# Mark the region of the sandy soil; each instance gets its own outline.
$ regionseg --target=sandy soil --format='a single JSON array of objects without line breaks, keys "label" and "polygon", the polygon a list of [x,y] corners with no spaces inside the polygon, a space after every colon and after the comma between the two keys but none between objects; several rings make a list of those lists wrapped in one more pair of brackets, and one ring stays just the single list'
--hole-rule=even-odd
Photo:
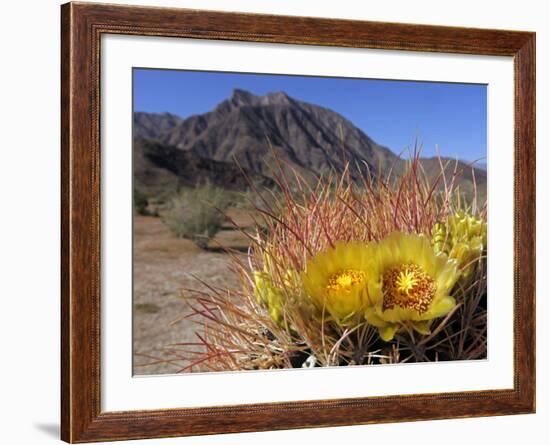
[{"label": "sandy soil", "polygon": [[[214,249],[221,245],[236,248],[245,248],[247,244],[245,235],[235,230],[223,230],[210,244],[212,250],[201,250],[190,241],[176,238],[171,234],[159,218],[140,216],[134,218],[134,311],[133,315],[134,367],[134,375],[176,373],[185,365],[185,361],[165,362],[161,361],[175,358],[166,351],[171,343],[196,342],[195,331],[201,327],[187,319],[181,320],[190,311],[182,289],[200,289],[201,285],[194,276],[216,286],[236,286],[236,279],[229,268],[229,256]],[[234,212],[232,216],[236,218],[240,224],[246,224],[248,220],[245,215]]]}]

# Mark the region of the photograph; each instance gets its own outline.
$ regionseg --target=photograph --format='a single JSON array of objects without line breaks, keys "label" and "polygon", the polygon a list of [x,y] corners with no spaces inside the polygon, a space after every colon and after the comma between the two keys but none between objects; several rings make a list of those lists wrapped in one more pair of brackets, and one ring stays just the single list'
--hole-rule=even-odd
[{"label": "photograph", "polygon": [[439,82],[162,69],[133,67],[133,370],[134,376],[222,371],[226,372],[404,364],[487,359],[487,85]]},{"label": "photograph", "polygon": [[[478,436],[514,438],[537,417],[536,344],[537,236],[536,111],[536,79],[542,22],[517,20],[517,9],[501,7],[498,17],[487,12],[470,18],[422,6],[347,11],[345,7],[284,10],[280,4],[257,11],[229,7],[68,2],[55,14],[57,30],[57,59],[44,51],[26,52],[54,62],[60,88],[41,89],[57,100],[35,123],[59,135],[61,162],[48,169],[49,152],[39,170],[56,172],[59,205],[50,199],[18,199],[31,215],[45,215],[35,204],[56,211],[60,224],[59,275],[53,274],[60,297],[53,314],[41,309],[26,336],[44,343],[40,322],[56,319],[57,358],[59,410],[44,410],[59,414],[59,437],[69,443],[210,436],[279,438],[300,430],[309,436],[324,427],[320,442],[331,441],[349,426],[371,440],[387,440],[389,428],[409,443],[425,441],[426,433],[466,443],[473,428],[457,428],[449,435],[447,419],[472,425]],[[31,270],[43,274],[52,261],[50,256],[15,281],[19,289],[45,280],[29,280]],[[20,179],[29,162],[8,163],[16,177],[10,184],[26,186],[36,195],[37,187]],[[28,229],[23,237],[10,236],[28,267],[29,255],[20,242],[37,231]],[[34,359],[48,349],[14,345]],[[12,333],[19,331],[24,310],[14,310]],[[36,222],[11,211],[17,226]],[[54,393],[55,383],[40,386]]]}]

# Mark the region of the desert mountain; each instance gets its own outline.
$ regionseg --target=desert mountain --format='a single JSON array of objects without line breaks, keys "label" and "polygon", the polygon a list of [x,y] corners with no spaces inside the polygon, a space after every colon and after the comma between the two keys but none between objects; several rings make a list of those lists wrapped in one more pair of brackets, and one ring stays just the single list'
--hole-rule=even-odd
[{"label": "desert mountain", "polygon": [[[134,113],[134,129],[135,175],[138,186],[158,188],[170,184],[191,185],[197,182],[197,178],[207,178],[230,188],[240,188],[244,184],[237,177],[242,175],[238,166],[255,180],[268,185],[273,178],[277,160],[288,173],[294,168],[307,178],[315,178],[333,169],[341,173],[347,160],[352,165],[359,164],[376,172],[400,171],[406,163],[390,150],[378,144],[344,117],[331,110],[294,99],[282,92],[258,96],[244,90],[235,90],[230,98],[222,102],[210,112],[184,119],[168,113],[154,114],[139,112]],[[458,169],[465,168],[466,173],[460,181],[466,191],[472,190],[472,173],[465,163],[459,162]],[[486,172],[477,168],[474,173],[479,190],[484,190],[486,186]],[[429,174],[436,174],[438,162],[434,158],[423,161]],[[455,167],[454,160],[448,171]]]}]

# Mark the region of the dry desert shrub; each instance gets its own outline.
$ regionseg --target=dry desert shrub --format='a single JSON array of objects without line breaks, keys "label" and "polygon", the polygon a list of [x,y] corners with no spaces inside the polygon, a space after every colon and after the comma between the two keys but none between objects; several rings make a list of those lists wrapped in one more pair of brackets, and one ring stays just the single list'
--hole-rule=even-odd
[{"label": "dry desert shrub", "polygon": [[202,248],[206,248],[209,242],[221,229],[225,219],[224,212],[231,204],[231,196],[226,192],[208,182],[204,185],[194,188],[184,188],[172,199],[167,210],[161,213],[162,220],[176,237],[189,239]]}]

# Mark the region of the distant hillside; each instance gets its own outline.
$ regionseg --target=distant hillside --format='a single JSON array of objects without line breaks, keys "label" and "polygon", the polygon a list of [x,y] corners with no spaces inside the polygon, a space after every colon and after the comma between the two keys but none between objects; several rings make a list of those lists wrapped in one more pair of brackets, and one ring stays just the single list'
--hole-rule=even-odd
[{"label": "distant hillside", "polygon": [[[156,190],[197,183],[198,178],[208,178],[223,186],[236,189],[245,187],[245,182],[236,178],[240,175],[237,164],[256,180],[267,185],[273,182],[277,158],[288,175],[293,170],[300,172],[305,178],[314,179],[333,169],[341,173],[347,160],[353,165],[359,164],[375,173],[379,170],[385,174],[393,166],[394,172],[399,173],[406,163],[390,150],[376,143],[368,136],[341,115],[331,110],[294,99],[282,92],[258,96],[242,90],[235,90],[230,98],[222,102],[211,112],[183,119],[170,113],[156,114],[134,112],[134,123],[136,182],[143,187]],[[471,168],[459,161],[458,168],[469,172],[460,179],[461,187],[466,191],[473,189]],[[426,158],[423,163],[428,173],[435,176],[439,173],[438,160]],[[486,171],[476,168],[475,173],[478,189],[486,190]],[[354,177],[359,177],[354,170]]]},{"label": "distant hillside", "polygon": [[161,196],[171,194],[182,187],[192,187],[209,182],[219,187],[231,190],[245,190],[249,185],[250,180],[256,184],[271,188],[275,185],[271,179],[251,171],[243,171],[234,163],[222,162],[200,157],[192,151],[184,151],[172,146],[149,140],[138,138],[134,138],[134,178],[137,188],[149,194]]},{"label": "distant hillside", "polygon": [[[449,183],[456,172],[456,182],[462,192],[471,197],[476,191],[481,203],[486,199],[487,189],[487,174],[486,169],[474,168],[468,163],[447,158],[440,158],[433,157],[431,158],[422,158],[421,163],[426,173],[432,180],[438,177],[441,173],[441,163],[445,168],[445,176]],[[474,180],[475,182],[475,191],[474,188]],[[440,184],[443,185],[443,180]]]}]

